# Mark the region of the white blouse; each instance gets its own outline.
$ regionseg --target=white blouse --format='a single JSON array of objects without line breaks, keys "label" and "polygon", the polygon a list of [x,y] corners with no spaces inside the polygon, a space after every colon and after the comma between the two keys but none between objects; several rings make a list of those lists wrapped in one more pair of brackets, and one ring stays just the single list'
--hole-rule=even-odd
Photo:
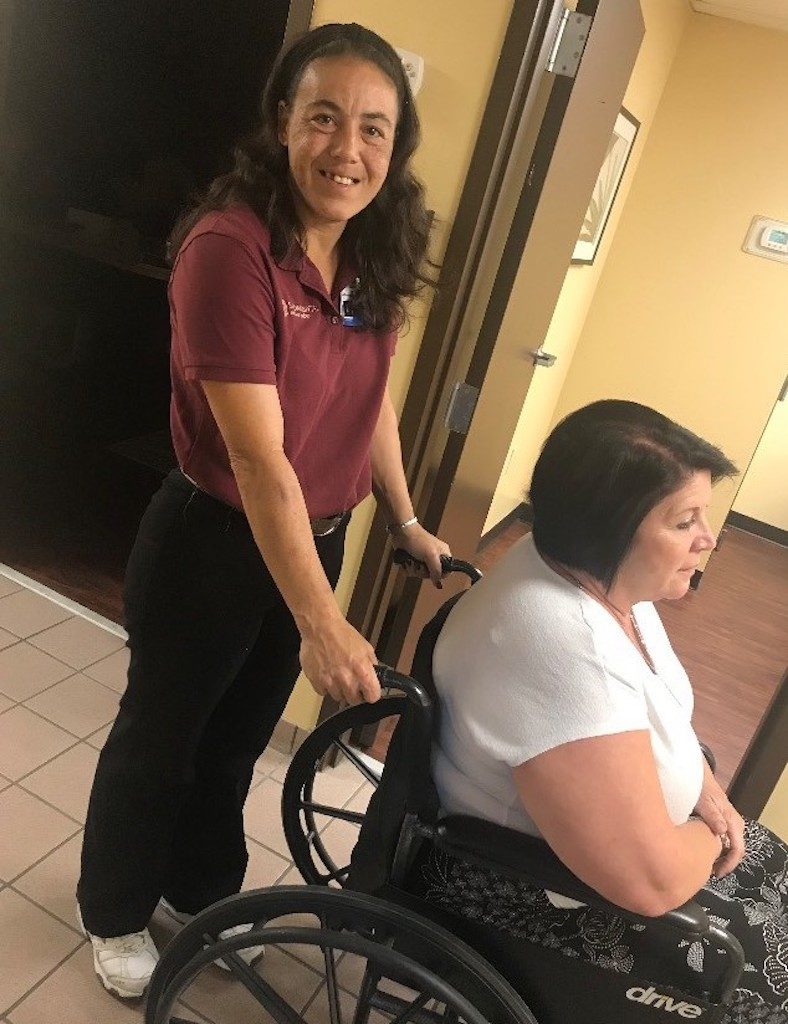
[{"label": "white blouse", "polygon": [[441,702],[441,728],[433,754],[434,776],[444,812],[471,814],[536,836],[540,833],[519,799],[511,770],[541,753],[574,740],[634,730],[648,730],[668,814],[676,825],[685,822],[698,802],[703,780],[703,757],[691,722],[693,695],[688,678],[673,650],[653,604],[641,602],[632,609],[656,670],[654,674],[614,617],[597,601],[545,565],[529,535],[512,547],[485,578],[465,593],[450,614],[435,648],[433,670]]}]

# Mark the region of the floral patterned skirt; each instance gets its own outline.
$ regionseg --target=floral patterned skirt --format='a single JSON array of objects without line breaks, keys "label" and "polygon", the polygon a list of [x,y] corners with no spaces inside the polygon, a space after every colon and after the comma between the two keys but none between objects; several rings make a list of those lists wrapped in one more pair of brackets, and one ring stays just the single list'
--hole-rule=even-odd
[{"label": "floral patterned skirt", "polygon": [[[678,987],[685,983],[689,990],[713,987],[709,983],[720,976],[726,962],[725,954],[707,940],[692,942],[653,934],[647,925],[633,924],[614,914],[591,908],[559,909],[552,904],[541,887],[500,875],[432,850],[422,868],[423,897],[440,908],[531,943],[535,943],[608,970],[649,978],[667,970]],[[735,934],[745,950],[746,966],[734,999],[720,1024],[788,1024],[788,846],[758,822],[748,821],[745,830],[746,855],[737,869],[721,880],[711,880],[696,898],[714,921]]]}]

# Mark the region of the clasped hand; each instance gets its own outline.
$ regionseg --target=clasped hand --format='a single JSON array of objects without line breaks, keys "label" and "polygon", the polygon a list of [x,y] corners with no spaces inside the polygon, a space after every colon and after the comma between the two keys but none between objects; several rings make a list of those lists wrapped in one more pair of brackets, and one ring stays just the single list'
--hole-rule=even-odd
[{"label": "clasped hand", "polygon": [[725,793],[716,781],[708,768],[706,768],[703,787],[694,813],[701,818],[712,832],[721,838],[727,835],[727,845],[723,839],[723,851],[714,866],[714,873],[717,878],[722,878],[736,868],[741,861],[746,851],[744,839],[745,821],[729,801]]}]

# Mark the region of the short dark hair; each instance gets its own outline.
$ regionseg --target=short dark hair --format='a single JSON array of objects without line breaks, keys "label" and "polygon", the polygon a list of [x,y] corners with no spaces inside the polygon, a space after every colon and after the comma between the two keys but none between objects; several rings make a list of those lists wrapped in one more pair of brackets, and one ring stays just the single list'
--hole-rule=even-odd
[{"label": "short dark hair", "polygon": [[709,470],[713,482],[738,471],[721,450],[655,410],[635,402],[619,400],[601,400],[581,408],[561,421],[550,434],[535,465],[529,496],[533,512],[533,537],[539,552],[571,568],[587,572],[609,589],[643,519],[661,500],[681,487],[694,471]]},{"label": "short dark hair", "polygon": [[274,258],[281,258],[300,237],[301,228],[291,190],[288,157],[278,137],[280,102],[291,103],[307,68],[317,59],[350,56],[373,63],[392,81],[397,93],[399,115],[394,137],[392,156],[384,185],[371,203],[350,220],[341,239],[342,249],[358,266],[360,284],[354,298],[354,310],[369,328],[384,331],[401,326],[407,317],[405,301],[419,293],[424,284],[434,284],[427,271],[436,266],[428,260],[427,253],[432,217],[426,209],[423,187],[411,171],[410,160],[420,140],[420,124],[409,83],[399,56],[386,40],[360,24],[325,24],[302,35],[280,53],[268,79],[262,97],[260,126],[236,145],[232,170],[216,179],[174,226],[167,249],[172,260],[189,232],[206,213],[241,203],[248,205],[269,228]]}]

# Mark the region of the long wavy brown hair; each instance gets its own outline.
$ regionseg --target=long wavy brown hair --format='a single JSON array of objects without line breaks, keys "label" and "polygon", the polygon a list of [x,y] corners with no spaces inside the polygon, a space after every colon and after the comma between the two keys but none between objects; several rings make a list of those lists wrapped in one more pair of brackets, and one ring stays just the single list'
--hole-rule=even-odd
[{"label": "long wavy brown hair", "polygon": [[352,55],[375,64],[393,83],[397,92],[399,116],[388,173],[383,186],[371,203],[349,220],[341,240],[343,257],[350,258],[358,269],[360,285],[354,297],[354,311],[368,328],[383,330],[401,327],[407,318],[406,303],[426,284],[435,285],[428,271],[436,267],[426,258],[431,220],[425,207],[423,187],[410,170],[410,159],[420,140],[420,125],[409,84],[396,51],[377,34],[357,24],[328,24],[309,31],[279,55],[263,92],[260,127],[236,145],[232,170],[216,178],[177,222],[169,239],[168,256],[173,260],[188,233],[206,213],[241,204],[249,206],[270,229],[273,257],[280,259],[301,240],[302,226],[297,215],[290,176],[287,151],[278,138],[279,103],[291,104],[306,68],[318,58]]}]

